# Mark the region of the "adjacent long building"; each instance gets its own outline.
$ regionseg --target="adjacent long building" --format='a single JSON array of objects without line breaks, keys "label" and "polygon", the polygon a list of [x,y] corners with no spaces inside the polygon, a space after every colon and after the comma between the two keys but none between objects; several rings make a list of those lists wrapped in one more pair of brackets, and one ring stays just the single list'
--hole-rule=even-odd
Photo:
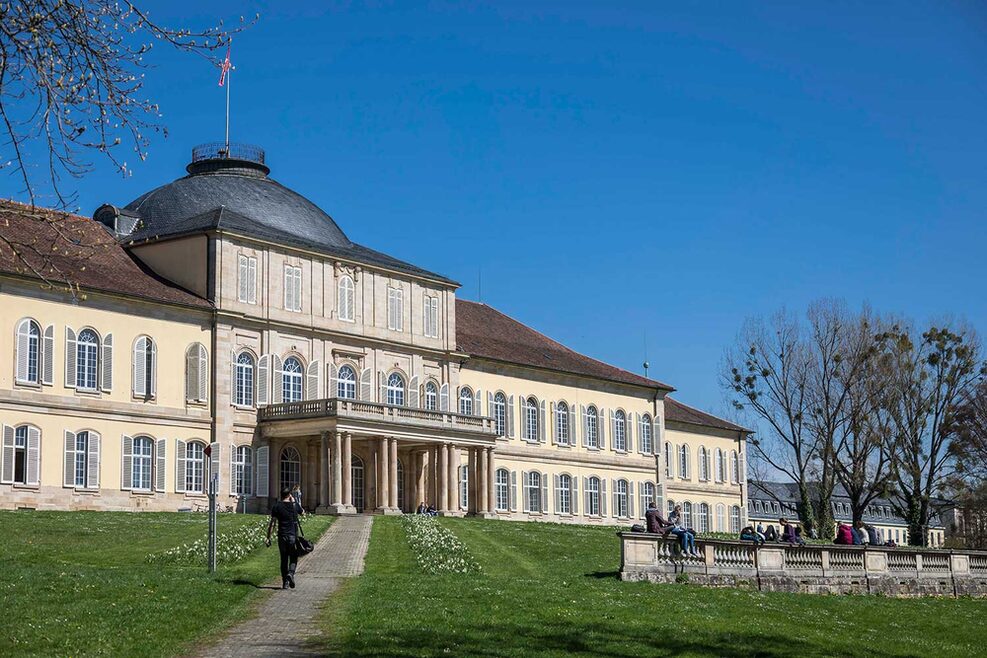
[{"label": "adjacent long building", "polygon": [[487,305],[456,299],[457,282],[352,242],[330,216],[308,200],[271,179],[260,148],[208,146],[195,148],[186,175],[123,206],[103,205],[89,218],[0,201],[0,338],[1,508],[171,510],[203,507],[210,482],[217,482],[222,506],[262,512],[282,486],[301,485],[305,506],[318,513],[406,513],[425,501],[447,514],[589,523],[626,523],[642,517],[648,502],[684,504],[693,526],[703,531],[737,531],[746,520],[746,429],[671,399],[672,387],[579,354]]}]

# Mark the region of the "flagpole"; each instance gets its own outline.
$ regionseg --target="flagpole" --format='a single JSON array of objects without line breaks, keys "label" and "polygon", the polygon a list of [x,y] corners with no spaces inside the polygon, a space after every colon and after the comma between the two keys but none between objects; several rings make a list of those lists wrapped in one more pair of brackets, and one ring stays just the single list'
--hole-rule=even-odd
[{"label": "flagpole", "polygon": [[[229,146],[230,142],[229,137],[229,127],[230,105],[230,85],[231,83],[232,65],[227,72],[226,87],[226,135],[225,139],[227,155],[229,158]],[[232,42],[232,37],[230,37],[230,41],[228,47],[228,53]]]}]

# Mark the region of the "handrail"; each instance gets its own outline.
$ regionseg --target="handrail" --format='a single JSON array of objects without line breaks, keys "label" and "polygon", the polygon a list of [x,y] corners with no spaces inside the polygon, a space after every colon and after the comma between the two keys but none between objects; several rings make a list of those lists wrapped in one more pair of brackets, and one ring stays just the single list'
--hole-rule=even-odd
[{"label": "handrail", "polygon": [[259,422],[269,421],[292,420],[326,417],[369,417],[410,424],[451,425],[493,434],[495,430],[492,418],[485,416],[476,416],[460,414],[455,412],[431,410],[366,401],[337,398],[324,399],[272,404],[258,408],[257,415]]}]

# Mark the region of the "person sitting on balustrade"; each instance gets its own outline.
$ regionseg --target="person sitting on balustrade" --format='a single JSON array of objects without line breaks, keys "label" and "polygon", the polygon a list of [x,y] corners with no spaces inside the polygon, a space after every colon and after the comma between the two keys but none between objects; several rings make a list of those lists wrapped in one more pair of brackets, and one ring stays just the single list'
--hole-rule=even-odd
[{"label": "person sitting on balustrade", "polygon": [[869,535],[866,524],[861,522],[857,530],[861,544],[866,545],[870,543]]},{"label": "person sitting on balustrade", "polygon": [[837,529],[834,541],[835,544],[850,545],[854,544],[852,528],[850,525],[843,523],[839,523]]},{"label": "person sitting on balustrade", "polygon": [[794,525],[790,524],[786,518],[780,518],[779,521],[783,530],[780,541],[795,545],[798,544],[802,544],[805,542],[798,536]]},{"label": "person sitting on balustrade", "polygon": [[657,508],[655,502],[649,502],[645,516],[646,522],[646,529],[648,533],[662,534],[666,535],[670,533],[674,525],[663,518]]},{"label": "person sitting on balustrade", "polygon": [[764,536],[767,541],[771,541],[773,542],[778,541],[778,534],[773,524],[769,524],[764,532]]},{"label": "person sitting on balustrade", "polygon": [[750,526],[746,526],[741,530],[740,539],[744,541],[752,541],[756,544],[763,544],[765,540],[764,535]]},{"label": "person sitting on balustrade", "polygon": [[867,526],[868,537],[871,545],[877,546],[881,545],[881,541],[876,528],[872,525]]},{"label": "person sitting on balustrade", "polygon": [[668,520],[673,526],[670,532],[680,538],[682,556],[702,557],[696,549],[695,542],[695,535],[682,524],[682,516],[681,505],[676,505],[670,515]]}]

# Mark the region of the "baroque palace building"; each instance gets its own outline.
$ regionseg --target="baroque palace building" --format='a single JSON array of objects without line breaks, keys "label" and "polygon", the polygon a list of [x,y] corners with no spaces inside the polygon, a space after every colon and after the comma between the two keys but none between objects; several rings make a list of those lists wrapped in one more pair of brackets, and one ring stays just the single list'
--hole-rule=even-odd
[{"label": "baroque palace building", "polygon": [[588,523],[628,523],[643,517],[647,503],[682,504],[687,523],[702,531],[736,532],[746,520],[746,429],[670,399],[672,387],[581,355],[487,305],[456,299],[457,282],[350,241],[330,216],[303,197],[271,179],[261,149],[240,145],[207,145],[194,149],[187,175],[151,191],[125,206],[103,205],[89,218],[0,201],[0,508],[151,510],[195,509],[204,505],[209,481],[217,475],[222,507],[263,512],[282,486],[301,485],[305,507],[320,513],[408,513],[424,500],[444,514]]}]

